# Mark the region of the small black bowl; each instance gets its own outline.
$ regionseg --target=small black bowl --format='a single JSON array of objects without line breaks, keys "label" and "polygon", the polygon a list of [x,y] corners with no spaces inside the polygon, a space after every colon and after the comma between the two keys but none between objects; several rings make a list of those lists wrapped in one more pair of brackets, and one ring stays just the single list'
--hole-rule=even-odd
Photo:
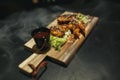
[{"label": "small black bowl", "polygon": [[50,42],[49,44],[50,36],[50,29],[44,27],[40,27],[40,28],[35,29],[31,32],[31,36],[32,36],[35,42],[37,47],[39,50],[39,52],[45,52],[49,50],[50,48]]}]

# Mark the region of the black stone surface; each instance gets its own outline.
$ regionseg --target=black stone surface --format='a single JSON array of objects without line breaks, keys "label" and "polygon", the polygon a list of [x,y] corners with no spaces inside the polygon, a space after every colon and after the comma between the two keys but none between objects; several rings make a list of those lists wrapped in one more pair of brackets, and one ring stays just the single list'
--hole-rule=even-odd
[{"label": "black stone surface", "polygon": [[88,14],[99,17],[99,20],[90,34],[83,44],[78,50],[75,56],[71,62],[68,66],[69,67],[63,67],[57,64],[48,61],[47,69],[42,76],[40,76],[39,80],[120,80],[120,2],[116,0],[76,0],[68,4],[52,5],[45,7],[35,7],[28,11],[24,9],[19,11],[12,12],[12,14],[11,14],[5,18],[0,20],[0,80],[32,80],[32,78],[25,75],[19,71],[18,66],[25,59],[33,53],[24,49],[23,44],[29,40],[31,38],[30,33],[32,30],[40,26],[44,26],[45,27],[52,21],[60,14],[67,10],[67,11],[71,11],[80,12],[86,14]]}]

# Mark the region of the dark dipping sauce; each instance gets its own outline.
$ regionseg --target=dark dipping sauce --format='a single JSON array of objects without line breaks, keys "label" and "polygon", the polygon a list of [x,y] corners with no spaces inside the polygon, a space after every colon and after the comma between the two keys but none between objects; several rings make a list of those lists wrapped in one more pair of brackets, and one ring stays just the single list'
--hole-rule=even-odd
[{"label": "dark dipping sauce", "polygon": [[37,33],[32,37],[37,38],[47,37],[49,35],[48,32],[39,32]]},{"label": "dark dipping sauce", "polygon": [[35,41],[37,47],[39,51],[36,52],[45,52],[49,50],[50,48],[50,42],[49,44],[50,36],[50,30],[48,28],[43,27],[33,30],[31,34]]}]

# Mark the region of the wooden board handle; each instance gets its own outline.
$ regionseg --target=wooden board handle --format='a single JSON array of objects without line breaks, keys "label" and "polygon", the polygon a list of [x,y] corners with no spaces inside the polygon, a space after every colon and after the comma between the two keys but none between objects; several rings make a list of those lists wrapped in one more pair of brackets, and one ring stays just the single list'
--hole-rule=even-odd
[{"label": "wooden board handle", "polygon": [[34,65],[34,67],[38,68],[36,67],[45,59],[46,55],[47,54],[37,54],[39,55],[30,62],[28,63]]},{"label": "wooden board handle", "polygon": [[29,64],[33,65],[36,69],[40,63],[45,59],[46,55],[47,54],[40,54],[34,53],[30,56],[20,64],[19,65],[18,67],[22,70],[26,72],[27,70],[28,72],[26,73],[30,74],[34,71],[32,69],[29,65]]},{"label": "wooden board handle", "polygon": [[47,62],[46,61],[42,61],[38,66],[39,67],[35,68],[36,67],[31,64],[28,65],[32,68],[33,71],[32,74],[32,77],[35,77],[35,79],[41,69],[47,65]]}]

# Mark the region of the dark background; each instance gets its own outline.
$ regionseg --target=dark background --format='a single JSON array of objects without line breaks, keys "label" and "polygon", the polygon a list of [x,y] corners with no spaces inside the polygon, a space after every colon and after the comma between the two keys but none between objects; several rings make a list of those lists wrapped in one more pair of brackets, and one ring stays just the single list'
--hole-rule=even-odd
[{"label": "dark background", "polygon": [[20,72],[18,68],[18,65],[24,60],[32,54],[33,53],[26,50],[25,50],[23,46],[25,42],[26,42],[31,38],[30,33],[32,30],[38,27],[44,26],[45,27],[51,22],[60,14],[66,11],[80,12],[86,14],[99,17],[99,20],[90,34],[81,47],[77,51],[75,56],[71,62],[68,66],[69,67],[64,67],[54,63],[48,61],[47,69],[42,76],[40,76],[39,80],[120,80],[120,4],[119,0],[72,0],[50,3],[40,1],[38,4],[33,4],[31,0],[1,0],[0,3],[0,80],[31,80],[33,79],[29,77]]}]

